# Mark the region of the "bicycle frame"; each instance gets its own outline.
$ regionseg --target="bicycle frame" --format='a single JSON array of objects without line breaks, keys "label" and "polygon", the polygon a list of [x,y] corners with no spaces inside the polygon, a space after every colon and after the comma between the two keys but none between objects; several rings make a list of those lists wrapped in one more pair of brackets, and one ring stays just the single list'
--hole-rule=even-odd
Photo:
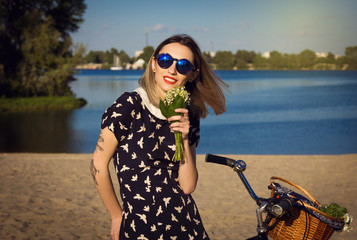
[{"label": "bicycle frame", "polygon": [[257,231],[258,235],[246,240],[268,240],[268,226],[264,222],[263,217],[263,213],[269,213],[277,217],[281,217],[290,209],[293,204],[293,199],[281,199],[277,196],[267,199],[258,197],[250,185],[243,173],[246,169],[247,165],[243,160],[235,160],[220,156],[209,154],[207,154],[205,160],[205,161],[228,166],[232,168],[237,173],[243,184],[252,198],[257,203],[258,207],[256,210],[257,222]]}]

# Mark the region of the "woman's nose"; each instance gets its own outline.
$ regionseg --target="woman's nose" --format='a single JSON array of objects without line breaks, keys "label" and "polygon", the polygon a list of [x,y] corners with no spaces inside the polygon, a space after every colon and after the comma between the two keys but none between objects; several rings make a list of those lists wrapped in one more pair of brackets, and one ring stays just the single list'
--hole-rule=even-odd
[{"label": "woman's nose", "polygon": [[177,74],[176,63],[176,62],[175,60],[171,66],[170,66],[168,70],[170,74],[174,74],[173,75]]}]

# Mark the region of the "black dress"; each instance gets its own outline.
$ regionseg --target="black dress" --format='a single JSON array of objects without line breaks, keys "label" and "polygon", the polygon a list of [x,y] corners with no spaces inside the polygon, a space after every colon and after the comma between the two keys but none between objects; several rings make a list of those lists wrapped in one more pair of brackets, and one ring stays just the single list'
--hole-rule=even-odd
[{"label": "black dress", "polygon": [[[113,158],[114,164],[120,187],[120,193],[123,203],[123,217],[119,239],[162,240],[209,239],[203,225],[195,203],[191,195],[186,195],[180,187],[178,180],[179,163],[172,161],[175,149],[174,133],[170,131],[168,121],[161,114],[160,110],[148,102],[146,92],[140,87],[134,92],[122,94],[104,113],[102,119],[102,129],[108,127],[115,135],[119,143]],[[190,117],[191,123],[189,137],[189,145],[198,144],[199,138],[199,120]]]}]

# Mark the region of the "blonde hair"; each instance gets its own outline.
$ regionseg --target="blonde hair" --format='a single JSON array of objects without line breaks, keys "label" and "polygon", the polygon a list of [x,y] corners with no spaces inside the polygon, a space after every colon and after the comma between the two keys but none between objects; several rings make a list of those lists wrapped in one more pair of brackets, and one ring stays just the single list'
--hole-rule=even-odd
[{"label": "blonde hair", "polygon": [[228,85],[221,80],[211,69],[203,58],[200,48],[194,40],[189,36],[184,34],[182,35],[175,35],[165,40],[157,47],[152,56],[141,79],[139,81],[140,86],[145,90],[151,103],[158,107],[160,99],[159,95],[156,92],[155,74],[152,69],[152,65],[153,57],[155,57],[165,45],[172,43],[179,43],[189,48],[192,52],[194,56],[194,62],[195,68],[198,73],[196,77],[193,81],[188,81],[185,86],[186,90],[190,93],[190,108],[194,116],[198,118],[205,118],[209,112],[208,107],[211,107],[216,115],[223,114],[226,110],[225,97],[222,88],[228,88]]}]

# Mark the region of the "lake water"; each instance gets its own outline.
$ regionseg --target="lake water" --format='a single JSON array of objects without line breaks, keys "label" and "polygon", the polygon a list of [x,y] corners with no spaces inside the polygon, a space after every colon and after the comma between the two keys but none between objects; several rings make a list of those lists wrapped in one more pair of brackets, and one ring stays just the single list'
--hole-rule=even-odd
[{"label": "lake water", "polygon": [[[357,71],[217,71],[218,75],[230,85],[229,90],[226,94],[227,104],[227,112],[219,116],[210,115],[201,121],[201,140],[198,147],[197,152],[201,154],[209,153],[226,154],[334,154],[357,153]],[[134,71],[84,70],[76,75],[77,80],[70,84],[77,97],[83,97],[89,102],[84,108],[72,111],[64,111],[6,114],[0,115],[0,152],[56,152],[91,153],[95,147],[100,129],[101,116],[105,109],[124,91],[132,91],[139,86],[137,82],[143,71]]]}]

